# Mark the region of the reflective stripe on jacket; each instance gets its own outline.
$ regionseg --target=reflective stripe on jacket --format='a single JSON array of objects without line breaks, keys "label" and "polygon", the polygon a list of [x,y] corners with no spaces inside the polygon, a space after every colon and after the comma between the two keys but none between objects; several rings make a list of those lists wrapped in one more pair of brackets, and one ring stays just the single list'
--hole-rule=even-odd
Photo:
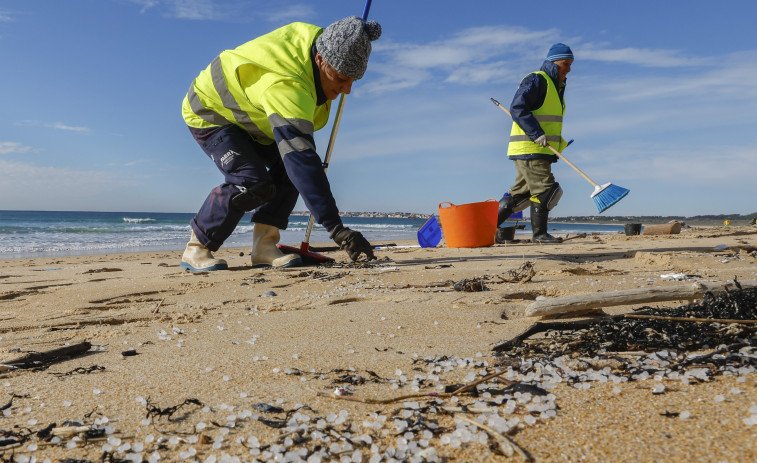
[{"label": "reflective stripe on jacket", "polygon": [[[543,71],[538,71],[530,74],[540,74],[547,83],[547,90],[545,99],[541,107],[534,109],[532,113],[545,133],[549,144],[557,150],[561,152],[563,140],[561,134],[563,117],[565,109],[564,101],[561,100],[551,77]],[[557,158],[548,147],[543,147],[533,142],[521,127],[513,121],[508,148],[508,156],[512,158],[521,158],[534,157],[525,155],[547,155]]]},{"label": "reflective stripe on jacket", "polygon": [[[275,140],[274,127],[289,123],[306,135],[312,135],[314,131],[324,127],[328,121],[330,101],[320,106],[316,104],[317,95],[310,51],[315,39],[324,31],[320,27],[303,23],[292,23],[246,43],[232,50],[225,50],[194,80],[182,104],[182,115],[188,126],[200,128],[219,126],[233,123],[243,128],[257,141],[267,145]],[[307,140],[292,141],[296,143],[313,143]]]}]

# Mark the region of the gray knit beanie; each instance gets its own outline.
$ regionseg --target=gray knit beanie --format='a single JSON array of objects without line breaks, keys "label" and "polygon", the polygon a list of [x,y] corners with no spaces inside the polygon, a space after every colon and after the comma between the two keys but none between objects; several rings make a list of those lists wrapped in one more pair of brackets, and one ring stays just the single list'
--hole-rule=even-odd
[{"label": "gray knit beanie", "polygon": [[365,22],[357,16],[352,16],[340,20],[326,27],[323,32],[316,40],[316,48],[326,62],[340,73],[354,79],[362,78],[366,70],[369,56],[372,48],[370,42],[379,38],[381,34],[381,26],[375,21]]}]

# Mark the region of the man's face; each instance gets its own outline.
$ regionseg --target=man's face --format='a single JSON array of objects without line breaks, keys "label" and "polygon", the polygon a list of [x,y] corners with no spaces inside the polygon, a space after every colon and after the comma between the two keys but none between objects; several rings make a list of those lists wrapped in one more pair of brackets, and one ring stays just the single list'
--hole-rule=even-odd
[{"label": "man's face", "polygon": [[316,56],[316,63],[319,70],[322,88],[323,92],[329,100],[335,100],[341,93],[348,94],[351,92],[351,87],[355,79],[346,76],[340,73],[330,66],[322,56],[318,53]]},{"label": "man's face", "polygon": [[562,81],[566,79],[567,74],[571,71],[571,66],[574,59],[565,59],[561,60],[553,61],[558,68],[558,78]]}]

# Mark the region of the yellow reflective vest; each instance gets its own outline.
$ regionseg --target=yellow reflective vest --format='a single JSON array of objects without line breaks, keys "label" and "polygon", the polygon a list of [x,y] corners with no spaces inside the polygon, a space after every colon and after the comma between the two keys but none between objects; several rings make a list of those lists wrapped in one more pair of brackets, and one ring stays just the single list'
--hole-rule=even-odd
[{"label": "yellow reflective vest", "polygon": [[318,106],[311,54],[311,48],[315,40],[324,30],[320,27],[303,23],[292,23],[248,42],[232,50],[225,50],[194,80],[182,104],[182,116],[189,127],[203,128],[234,124],[244,129],[258,142],[269,145],[274,139],[271,118],[276,126],[285,123],[294,125],[304,134],[310,134],[327,125],[331,101]]},{"label": "yellow reflective vest", "polygon": [[[531,74],[541,74],[547,82],[547,90],[545,99],[542,106],[532,111],[532,113],[544,131],[550,145],[558,151],[562,151],[565,145],[561,135],[563,117],[565,110],[565,103],[561,100],[551,77],[543,71],[538,71]],[[517,123],[513,121],[508,148],[508,156],[517,156],[531,154],[542,154],[556,156],[548,147],[543,147],[533,142]]]}]

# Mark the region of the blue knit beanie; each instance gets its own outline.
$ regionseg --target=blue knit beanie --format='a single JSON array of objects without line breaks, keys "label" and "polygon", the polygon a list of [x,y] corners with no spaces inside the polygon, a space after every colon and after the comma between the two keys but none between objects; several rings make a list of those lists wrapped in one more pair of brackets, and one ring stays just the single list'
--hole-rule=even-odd
[{"label": "blue knit beanie", "polygon": [[546,59],[553,62],[559,60],[570,59],[574,59],[574,57],[570,47],[562,43],[556,43],[550,48]]}]

